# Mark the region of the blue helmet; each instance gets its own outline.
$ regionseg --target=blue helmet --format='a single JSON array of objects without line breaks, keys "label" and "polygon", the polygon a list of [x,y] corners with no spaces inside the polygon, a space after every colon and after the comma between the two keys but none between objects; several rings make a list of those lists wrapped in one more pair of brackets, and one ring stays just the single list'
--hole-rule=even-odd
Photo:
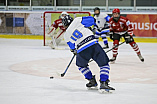
[{"label": "blue helmet", "polygon": [[63,26],[68,26],[72,23],[73,19],[70,15],[66,15],[68,16],[64,16],[62,19],[62,22]]}]

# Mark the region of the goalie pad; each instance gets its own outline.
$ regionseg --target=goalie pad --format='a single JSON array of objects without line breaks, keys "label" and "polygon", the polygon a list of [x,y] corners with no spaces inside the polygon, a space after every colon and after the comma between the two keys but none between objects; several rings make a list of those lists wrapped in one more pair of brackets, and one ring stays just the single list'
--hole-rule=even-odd
[{"label": "goalie pad", "polygon": [[60,28],[54,38],[56,42],[57,45],[62,41],[64,40],[64,30],[61,29]]},{"label": "goalie pad", "polygon": [[50,46],[53,50],[54,49],[63,41],[64,37],[63,35],[64,31],[65,30],[59,29],[56,34],[56,30],[53,34],[53,30],[50,34],[52,34],[50,36],[52,39],[51,44],[50,42]]}]

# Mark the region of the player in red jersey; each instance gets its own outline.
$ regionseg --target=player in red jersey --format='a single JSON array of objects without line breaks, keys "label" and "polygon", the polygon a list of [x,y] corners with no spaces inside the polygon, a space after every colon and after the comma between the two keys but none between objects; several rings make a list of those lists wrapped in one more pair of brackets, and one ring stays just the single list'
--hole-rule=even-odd
[{"label": "player in red jersey", "polygon": [[[64,11],[63,13],[62,11],[60,18],[54,21],[52,25],[50,26],[48,34],[52,39],[51,44],[50,42],[50,47],[53,49],[55,49],[55,46],[59,44],[61,41],[62,40],[63,40],[64,35],[63,34],[65,31],[66,30],[62,23],[62,18],[67,15],[70,15],[68,13]],[[56,36],[55,33],[58,27],[60,29],[58,30]]]},{"label": "player in red jersey", "polygon": [[[112,15],[113,15],[109,21],[110,27],[110,37],[113,41],[113,47],[117,45],[119,45],[120,38],[123,37],[124,37],[124,38],[126,42],[126,44],[130,44],[131,46],[137,54],[137,55],[142,62],[144,62],[144,58],[142,56],[138,46],[134,40],[133,37],[133,28],[131,23],[130,25],[130,22],[126,17],[120,16],[120,11],[117,7],[117,9],[115,9],[112,11]],[[118,54],[118,48],[119,47],[113,49],[113,55],[112,59],[109,59],[111,60],[109,61],[114,63]]]}]

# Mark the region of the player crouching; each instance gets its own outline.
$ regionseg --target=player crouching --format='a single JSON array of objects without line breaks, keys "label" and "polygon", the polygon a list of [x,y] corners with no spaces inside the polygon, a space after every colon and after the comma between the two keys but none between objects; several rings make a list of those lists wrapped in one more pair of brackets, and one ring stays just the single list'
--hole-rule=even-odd
[{"label": "player crouching", "polygon": [[[126,17],[120,16],[120,11],[117,7],[117,9],[114,9],[112,12],[113,16],[111,17],[109,21],[110,25],[110,37],[113,41],[113,47],[116,47],[114,46],[119,45],[120,38],[123,37],[124,37],[124,38],[126,42],[126,44],[130,44],[133,49],[137,54],[137,55],[142,62],[144,62],[144,58],[142,56],[138,46],[134,40],[133,37],[133,28],[131,24],[130,23],[130,22]],[[113,57],[114,58],[110,59],[110,62],[114,63],[118,54],[118,47],[117,47],[113,49]]]},{"label": "player crouching", "polygon": [[[51,43],[48,45],[53,49],[57,48],[55,47],[58,46],[63,39],[64,35],[63,35],[65,31],[65,27],[64,29],[62,22],[62,18],[67,15],[69,15],[67,12],[63,11],[60,16],[60,18],[54,21],[53,24],[49,27],[49,31],[47,33],[52,39]],[[57,32],[58,27],[59,29]]]},{"label": "player crouching", "polygon": [[[89,82],[89,83],[86,84],[86,87],[89,88],[95,87],[98,85],[96,81],[95,77],[90,70],[88,66],[88,63],[91,58],[97,63],[100,68],[100,89],[98,89],[102,92],[109,92],[114,90],[116,90],[108,85],[109,81],[109,72],[110,68],[109,63],[108,65],[109,60],[108,56],[106,54],[103,49],[95,38],[94,34],[93,33],[88,27],[95,25],[95,21],[93,17],[92,16],[82,17],[78,17],[73,20],[73,18],[68,15],[62,19],[62,22],[65,28],[66,28],[66,33],[65,31],[64,38],[65,40],[69,46],[71,50],[74,54],[78,54],[76,56],[76,65],[77,65],[79,70]],[[75,43],[76,45],[78,47],[75,47]]]}]

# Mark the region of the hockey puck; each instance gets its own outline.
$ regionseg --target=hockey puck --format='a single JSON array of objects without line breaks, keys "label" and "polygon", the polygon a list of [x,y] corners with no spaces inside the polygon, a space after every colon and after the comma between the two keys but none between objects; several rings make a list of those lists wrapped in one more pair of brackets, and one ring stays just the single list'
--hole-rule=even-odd
[{"label": "hockey puck", "polygon": [[51,79],[55,78],[53,77],[53,76],[49,78]]}]

